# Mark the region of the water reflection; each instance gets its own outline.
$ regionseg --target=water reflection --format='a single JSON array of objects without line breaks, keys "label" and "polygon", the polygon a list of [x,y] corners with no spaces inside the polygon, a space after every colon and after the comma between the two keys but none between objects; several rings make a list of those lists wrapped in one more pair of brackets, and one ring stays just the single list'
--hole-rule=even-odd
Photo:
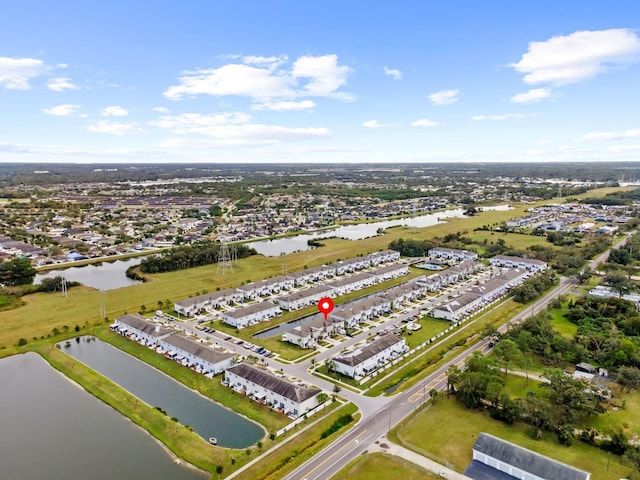
[{"label": "water reflection", "polygon": [[100,480],[138,480],[144,478],[163,480],[203,480],[209,476],[177,464],[152,437],[114,410],[68,380],[33,352],[0,360],[0,478],[7,480],[40,479],[63,480],[89,478]]}]

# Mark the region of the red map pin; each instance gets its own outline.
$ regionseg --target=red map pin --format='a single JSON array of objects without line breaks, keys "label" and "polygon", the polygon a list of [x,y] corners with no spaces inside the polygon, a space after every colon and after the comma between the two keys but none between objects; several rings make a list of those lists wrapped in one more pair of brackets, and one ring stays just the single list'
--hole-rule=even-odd
[{"label": "red map pin", "polygon": [[318,305],[318,309],[324,316],[325,322],[327,319],[327,317],[330,312],[334,309],[334,304],[331,298],[326,297],[319,299]]}]

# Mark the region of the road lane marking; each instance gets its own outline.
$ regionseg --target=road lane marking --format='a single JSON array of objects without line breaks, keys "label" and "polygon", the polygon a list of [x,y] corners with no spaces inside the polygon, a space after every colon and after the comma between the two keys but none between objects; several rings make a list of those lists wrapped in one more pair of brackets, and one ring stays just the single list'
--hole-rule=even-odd
[{"label": "road lane marking", "polygon": [[[335,452],[307,473],[306,478],[310,477],[315,471],[321,467],[339,453],[346,448],[352,446],[352,442],[349,442]],[[365,428],[354,440],[356,447],[358,444],[358,439],[368,431]]]}]

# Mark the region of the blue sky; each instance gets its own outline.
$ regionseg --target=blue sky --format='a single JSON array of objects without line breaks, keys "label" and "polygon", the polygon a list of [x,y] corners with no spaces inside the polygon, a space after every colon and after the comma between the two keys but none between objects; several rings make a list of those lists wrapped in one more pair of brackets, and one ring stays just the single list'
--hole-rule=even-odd
[{"label": "blue sky", "polygon": [[33,1],[4,3],[0,17],[0,162],[320,162],[570,161],[640,160],[640,1],[511,1],[351,0],[117,1]]}]

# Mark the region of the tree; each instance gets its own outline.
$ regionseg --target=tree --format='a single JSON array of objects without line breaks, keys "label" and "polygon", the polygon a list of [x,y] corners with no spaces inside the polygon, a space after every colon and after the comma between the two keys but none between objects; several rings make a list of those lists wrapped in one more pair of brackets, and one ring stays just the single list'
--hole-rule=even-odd
[{"label": "tree", "polygon": [[438,401],[440,397],[440,392],[434,388],[433,388],[428,391],[431,400],[433,405],[435,405]]},{"label": "tree", "polygon": [[458,383],[460,374],[460,369],[455,365],[451,365],[447,370],[447,398],[451,393],[455,393],[456,389],[456,384]]},{"label": "tree", "polygon": [[640,386],[640,369],[636,367],[628,366],[621,366],[618,370],[616,376],[616,380],[624,387],[629,391],[636,389]]},{"label": "tree", "polygon": [[603,279],[603,282],[614,290],[618,292],[619,296],[621,297],[629,292],[633,285],[625,273],[619,272],[615,272],[605,276]]},{"label": "tree", "polygon": [[505,364],[505,376],[508,372],[509,365],[513,363],[521,365],[523,356],[517,345],[513,340],[507,339],[503,339],[498,343],[494,349],[494,353],[501,363]]}]

